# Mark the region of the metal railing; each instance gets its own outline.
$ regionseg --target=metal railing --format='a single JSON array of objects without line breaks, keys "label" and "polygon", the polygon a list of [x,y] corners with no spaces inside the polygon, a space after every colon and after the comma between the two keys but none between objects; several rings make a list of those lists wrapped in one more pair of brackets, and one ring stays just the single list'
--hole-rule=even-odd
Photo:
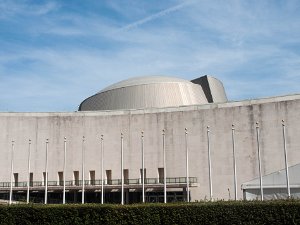
[{"label": "metal railing", "polygon": [[[166,183],[169,184],[186,184],[186,177],[172,177],[170,178],[166,178]],[[145,178],[145,184],[152,185],[159,184],[163,185],[164,181],[163,179],[159,178]],[[124,184],[127,185],[137,185],[142,184],[142,179],[138,178],[140,179],[124,179]],[[107,186],[112,185],[121,185],[122,180],[120,179],[113,179],[109,180],[103,180],[103,184]],[[85,187],[86,186],[98,186],[102,185],[102,180],[84,180]],[[65,181],[65,185],[69,187],[70,186],[82,186],[82,180],[71,180],[69,181]],[[45,186],[45,182],[41,181],[33,181],[29,183],[30,188],[31,187],[40,187]],[[48,181],[48,186],[51,187],[59,186],[63,186],[63,181]],[[13,182],[12,185],[14,187],[27,187],[27,182]],[[0,182],[0,188],[9,188],[10,186],[10,182]],[[189,177],[189,184],[193,184],[197,183],[197,177]]]}]

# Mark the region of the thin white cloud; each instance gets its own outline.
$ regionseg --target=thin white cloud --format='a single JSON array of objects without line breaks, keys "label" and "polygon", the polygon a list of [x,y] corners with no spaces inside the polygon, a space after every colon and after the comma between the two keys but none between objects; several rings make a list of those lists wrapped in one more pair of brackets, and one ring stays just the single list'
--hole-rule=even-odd
[{"label": "thin white cloud", "polygon": [[60,8],[60,5],[55,2],[47,2],[43,4],[30,4],[25,1],[6,0],[2,0],[0,3],[0,19],[7,19],[17,15],[20,16],[25,15],[38,16],[45,15],[52,11],[56,10]]},{"label": "thin white cloud", "polygon": [[47,2],[46,4],[38,6],[34,6],[32,7],[32,11],[37,15],[43,15],[47,14],[52,11],[57,10],[59,8],[59,4],[58,4],[54,2]]},{"label": "thin white cloud", "polygon": [[127,31],[138,27],[153,20],[160,18],[167,15],[168,14],[177,11],[186,6],[189,5],[195,1],[193,0],[188,0],[190,1],[185,1],[179,4],[169,8],[161,11],[157,13],[153,14],[142,19],[129,24],[121,28],[117,31],[117,33]]}]

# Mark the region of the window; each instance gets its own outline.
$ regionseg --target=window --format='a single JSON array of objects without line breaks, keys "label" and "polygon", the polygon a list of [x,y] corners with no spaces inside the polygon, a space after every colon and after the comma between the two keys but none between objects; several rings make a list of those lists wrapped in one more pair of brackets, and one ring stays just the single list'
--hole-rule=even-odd
[{"label": "window", "polygon": [[46,184],[46,172],[43,172],[43,184],[41,184],[45,186]]},{"label": "window", "polygon": [[61,187],[63,184],[63,172],[58,172],[58,183]]},{"label": "window", "polygon": [[124,169],[123,172],[124,184],[129,184],[129,170],[128,169]]},{"label": "window", "polygon": [[107,184],[112,184],[112,171],[110,170],[106,170],[106,178]]},{"label": "window", "polygon": [[73,171],[73,185],[79,186],[79,171]]},{"label": "window", "polygon": [[93,170],[91,170],[89,174],[90,178],[89,176],[90,184],[91,185],[95,185],[95,171]]},{"label": "window", "polygon": [[29,176],[29,186],[33,186],[33,173],[30,173]]},{"label": "window", "polygon": [[[140,170],[140,183],[142,183],[143,177],[143,171],[141,168]],[[144,168],[144,182],[146,183],[146,168]]]},{"label": "window", "polygon": [[14,174],[14,186],[17,187],[18,187],[18,173],[14,173],[13,176]]},{"label": "window", "polygon": [[159,183],[164,183],[164,168],[158,168],[158,177]]}]

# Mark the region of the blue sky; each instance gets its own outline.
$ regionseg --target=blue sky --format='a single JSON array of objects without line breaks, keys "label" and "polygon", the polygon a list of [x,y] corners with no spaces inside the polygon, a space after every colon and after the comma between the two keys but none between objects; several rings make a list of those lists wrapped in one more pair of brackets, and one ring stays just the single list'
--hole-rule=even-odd
[{"label": "blue sky", "polygon": [[240,100],[296,93],[300,93],[300,0],[247,1],[227,0],[167,0],[163,1],[153,0],[83,0],[47,1],[13,0],[0,0],[0,111],[75,111],[82,100],[111,84],[130,77],[148,75],[163,75],[174,76],[191,80],[202,75],[209,74],[223,81],[229,100]]}]

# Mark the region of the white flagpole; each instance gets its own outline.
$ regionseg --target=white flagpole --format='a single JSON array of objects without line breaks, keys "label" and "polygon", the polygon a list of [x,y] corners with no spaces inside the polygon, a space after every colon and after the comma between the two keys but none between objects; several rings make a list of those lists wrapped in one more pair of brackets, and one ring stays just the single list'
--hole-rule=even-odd
[{"label": "white flagpole", "polygon": [[84,153],[84,149],[85,151],[84,146],[85,138],[83,135],[82,144],[82,204],[86,203],[85,202],[85,198],[84,200],[85,194],[85,179],[84,172],[85,174],[84,167],[84,160],[85,162]]},{"label": "white flagpole", "polygon": [[256,122],[256,126],[257,140],[257,144],[258,156],[259,170],[260,184],[261,200],[262,202],[264,197],[263,191],[262,182],[261,164],[260,146],[260,135],[259,124],[260,123]]},{"label": "white flagpole", "polygon": [[145,203],[145,175],[144,160],[144,133],[142,130],[141,135],[141,142],[142,158],[142,202]]},{"label": "white flagpole", "polygon": [[103,135],[101,135],[101,204],[105,203],[104,202],[104,181],[103,177],[104,178],[103,173],[104,171],[103,172],[104,166],[103,167],[104,158],[103,160],[104,154],[104,146],[103,141],[104,143]]},{"label": "white flagpole", "polygon": [[187,200],[186,198],[187,202],[190,202],[189,184],[189,158],[188,143],[188,135],[187,128],[185,128],[185,139],[186,155],[186,184]]},{"label": "white flagpole", "polygon": [[291,197],[290,190],[289,173],[287,158],[287,154],[286,141],[285,124],[284,120],[282,120],[282,121],[282,129],[283,133],[284,149],[285,165],[286,174],[286,178],[287,190],[288,198],[290,198]]},{"label": "white flagpole", "polygon": [[29,142],[28,155],[28,173],[27,188],[27,204],[29,203],[30,199],[30,192],[29,194],[30,188],[30,166],[31,150],[31,141],[29,138]]},{"label": "white flagpole", "polygon": [[65,183],[66,179],[66,156],[67,144],[66,137],[64,137],[64,156],[63,171],[63,204],[67,203],[66,202],[66,181]]},{"label": "white flagpole", "polygon": [[45,172],[45,195],[44,204],[47,204],[47,200],[48,194],[47,195],[48,189],[48,149],[49,139],[46,139],[46,157]]},{"label": "white flagpole", "polygon": [[163,160],[164,176],[164,203],[167,203],[167,198],[166,183],[166,161],[165,146],[165,131],[163,128],[163,134],[162,132],[163,138]]},{"label": "white flagpole", "polygon": [[11,172],[10,176],[11,174],[10,179],[10,189],[9,200],[9,204],[12,204],[12,198],[13,190],[12,192],[13,180],[13,164],[14,148],[14,141],[12,141],[12,145],[11,156]]},{"label": "white flagpole", "polygon": [[123,166],[123,133],[121,133],[121,203],[123,206],[124,202],[124,181]]},{"label": "white flagpole", "polygon": [[236,162],[235,147],[235,128],[233,123],[232,126],[232,139],[233,155],[233,161],[234,177],[234,186],[235,196],[235,200],[237,200],[237,181],[236,166]]},{"label": "white flagpole", "polygon": [[209,172],[209,181],[210,197],[210,201],[213,201],[212,184],[212,179],[211,164],[211,157],[210,142],[210,129],[208,125],[207,127],[207,133],[208,149],[208,156]]}]

